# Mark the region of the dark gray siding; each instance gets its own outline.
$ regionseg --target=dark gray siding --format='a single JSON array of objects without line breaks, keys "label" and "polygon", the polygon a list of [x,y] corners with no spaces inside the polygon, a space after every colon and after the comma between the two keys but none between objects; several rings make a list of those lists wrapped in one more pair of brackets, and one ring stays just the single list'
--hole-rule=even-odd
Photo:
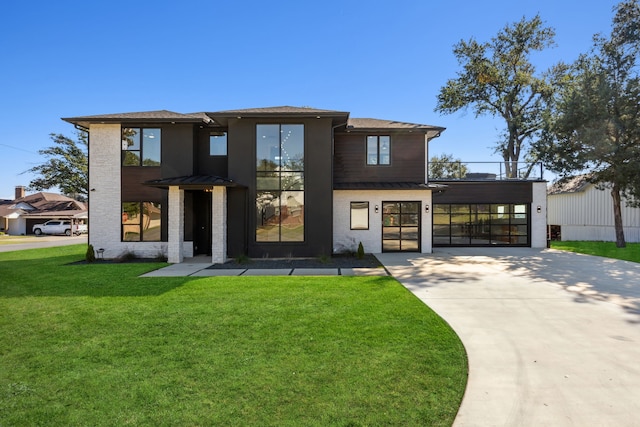
[{"label": "dark gray siding", "polygon": [[[336,183],[362,182],[425,182],[425,134],[416,132],[393,132],[377,131],[375,132],[366,132],[336,133],[335,138],[335,148],[334,179]],[[366,141],[367,135],[391,135],[391,165],[366,165]]]},{"label": "dark gray siding", "polygon": [[[246,187],[246,191],[230,189],[228,203],[228,241],[229,255],[234,256],[241,253],[241,242],[246,242],[246,253],[251,257],[262,257],[309,256],[330,255],[332,251],[332,184],[331,119],[292,119],[270,120],[250,118],[228,120],[228,177],[237,183]],[[255,168],[256,164],[255,143],[256,125],[267,123],[305,124],[305,242],[256,243],[255,239],[256,217],[253,213],[255,208]]]},{"label": "dark gray siding", "polygon": [[453,203],[528,203],[532,203],[532,183],[524,181],[520,182],[498,181],[484,182],[450,182],[438,181],[438,183],[447,185],[446,191],[440,192],[433,191],[433,203]]}]

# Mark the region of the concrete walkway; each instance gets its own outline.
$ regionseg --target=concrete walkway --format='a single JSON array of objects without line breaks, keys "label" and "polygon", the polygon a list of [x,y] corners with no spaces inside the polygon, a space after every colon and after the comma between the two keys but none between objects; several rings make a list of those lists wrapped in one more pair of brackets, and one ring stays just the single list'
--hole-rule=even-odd
[{"label": "concrete walkway", "polygon": [[358,276],[384,276],[388,275],[384,268],[286,268],[272,269],[246,268],[240,269],[236,268],[232,269],[207,269],[212,265],[207,258],[201,257],[186,259],[183,263],[175,264],[144,274],[140,277],[172,277],[189,276],[202,277],[225,276],[286,276],[290,275],[297,276],[325,276],[329,275]]},{"label": "concrete walkway", "polygon": [[510,248],[445,248],[428,255],[412,254],[383,254],[378,257],[393,276],[447,321],[460,336],[469,357],[469,378],[466,392],[454,426],[638,426],[640,410],[640,264],[546,249]]}]

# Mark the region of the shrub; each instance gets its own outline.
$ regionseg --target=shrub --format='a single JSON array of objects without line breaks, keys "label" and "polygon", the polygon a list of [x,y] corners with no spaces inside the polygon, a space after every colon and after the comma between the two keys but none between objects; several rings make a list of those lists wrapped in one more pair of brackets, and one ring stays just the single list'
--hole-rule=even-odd
[{"label": "shrub", "polygon": [[236,255],[235,260],[237,264],[247,264],[251,262],[251,259],[245,254],[241,254],[237,256]]},{"label": "shrub", "polygon": [[357,258],[359,259],[363,259],[365,254],[364,249],[362,242],[359,242],[358,248],[357,251]]},{"label": "shrub", "polygon": [[86,253],[85,258],[88,263],[92,263],[96,261],[96,257],[95,252],[93,245],[89,244]]}]

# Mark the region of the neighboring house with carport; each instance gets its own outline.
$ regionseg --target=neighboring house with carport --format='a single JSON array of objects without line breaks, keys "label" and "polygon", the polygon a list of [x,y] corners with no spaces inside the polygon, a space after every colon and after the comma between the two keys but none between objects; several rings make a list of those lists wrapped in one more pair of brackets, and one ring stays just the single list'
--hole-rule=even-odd
[{"label": "neighboring house with carport", "polygon": [[15,200],[0,200],[0,231],[10,235],[26,235],[33,234],[32,229],[33,225],[55,219],[65,219],[84,224],[88,218],[88,212],[85,204],[74,199],[60,194],[45,192],[38,192],[26,196],[24,186],[17,186],[15,190]]},{"label": "neighboring house with carport", "polygon": [[[548,187],[548,223],[552,240],[577,241],[616,241],[613,208],[613,200],[609,189],[598,189],[596,185],[588,182],[586,174],[561,180]],[[622,219],[625,238],[626,242],[640,242],[640,208],[626,206],[624,197],[621,204]]]},{"label": "neighboring house with carport", "polygon": [[219,264],[232,257],[316,257],[356,250],[361,241],[367,253],[400,251],[430,253],[434,246],[546,246],[546,183],[541,180],[466,180],[430,181],[428,174],[428,143],[445,131],[442,127],[388,120],[350,117],[349,112],[285,106],[184,114],[165,110],[75,117],[62,119],[89,132],[90,243],[107,258],[115,258],[129,252],[146,258],[165,254],[170,262],[182,262],[185,258],[202,255]]}]

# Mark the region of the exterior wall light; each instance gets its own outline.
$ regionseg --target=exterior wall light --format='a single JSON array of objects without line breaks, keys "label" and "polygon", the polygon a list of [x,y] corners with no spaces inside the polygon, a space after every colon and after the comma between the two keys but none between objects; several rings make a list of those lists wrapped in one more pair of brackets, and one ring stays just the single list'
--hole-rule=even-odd
[{"label": "exterior wall light", "polygon": [[537,207],[537,213],[541,213],[541,207],[539,204]]},{"label": "exterior wall light", "polygon": [[425,207],[425,213],[429,213],[430,209],[430,208],[429,204],[426,204]]},{"label": "exterior wall light", "polygon": [[378,213],[379,211],[379,205],[375,205],[375,206],[374,210],[375,208],[375,213]]}]

